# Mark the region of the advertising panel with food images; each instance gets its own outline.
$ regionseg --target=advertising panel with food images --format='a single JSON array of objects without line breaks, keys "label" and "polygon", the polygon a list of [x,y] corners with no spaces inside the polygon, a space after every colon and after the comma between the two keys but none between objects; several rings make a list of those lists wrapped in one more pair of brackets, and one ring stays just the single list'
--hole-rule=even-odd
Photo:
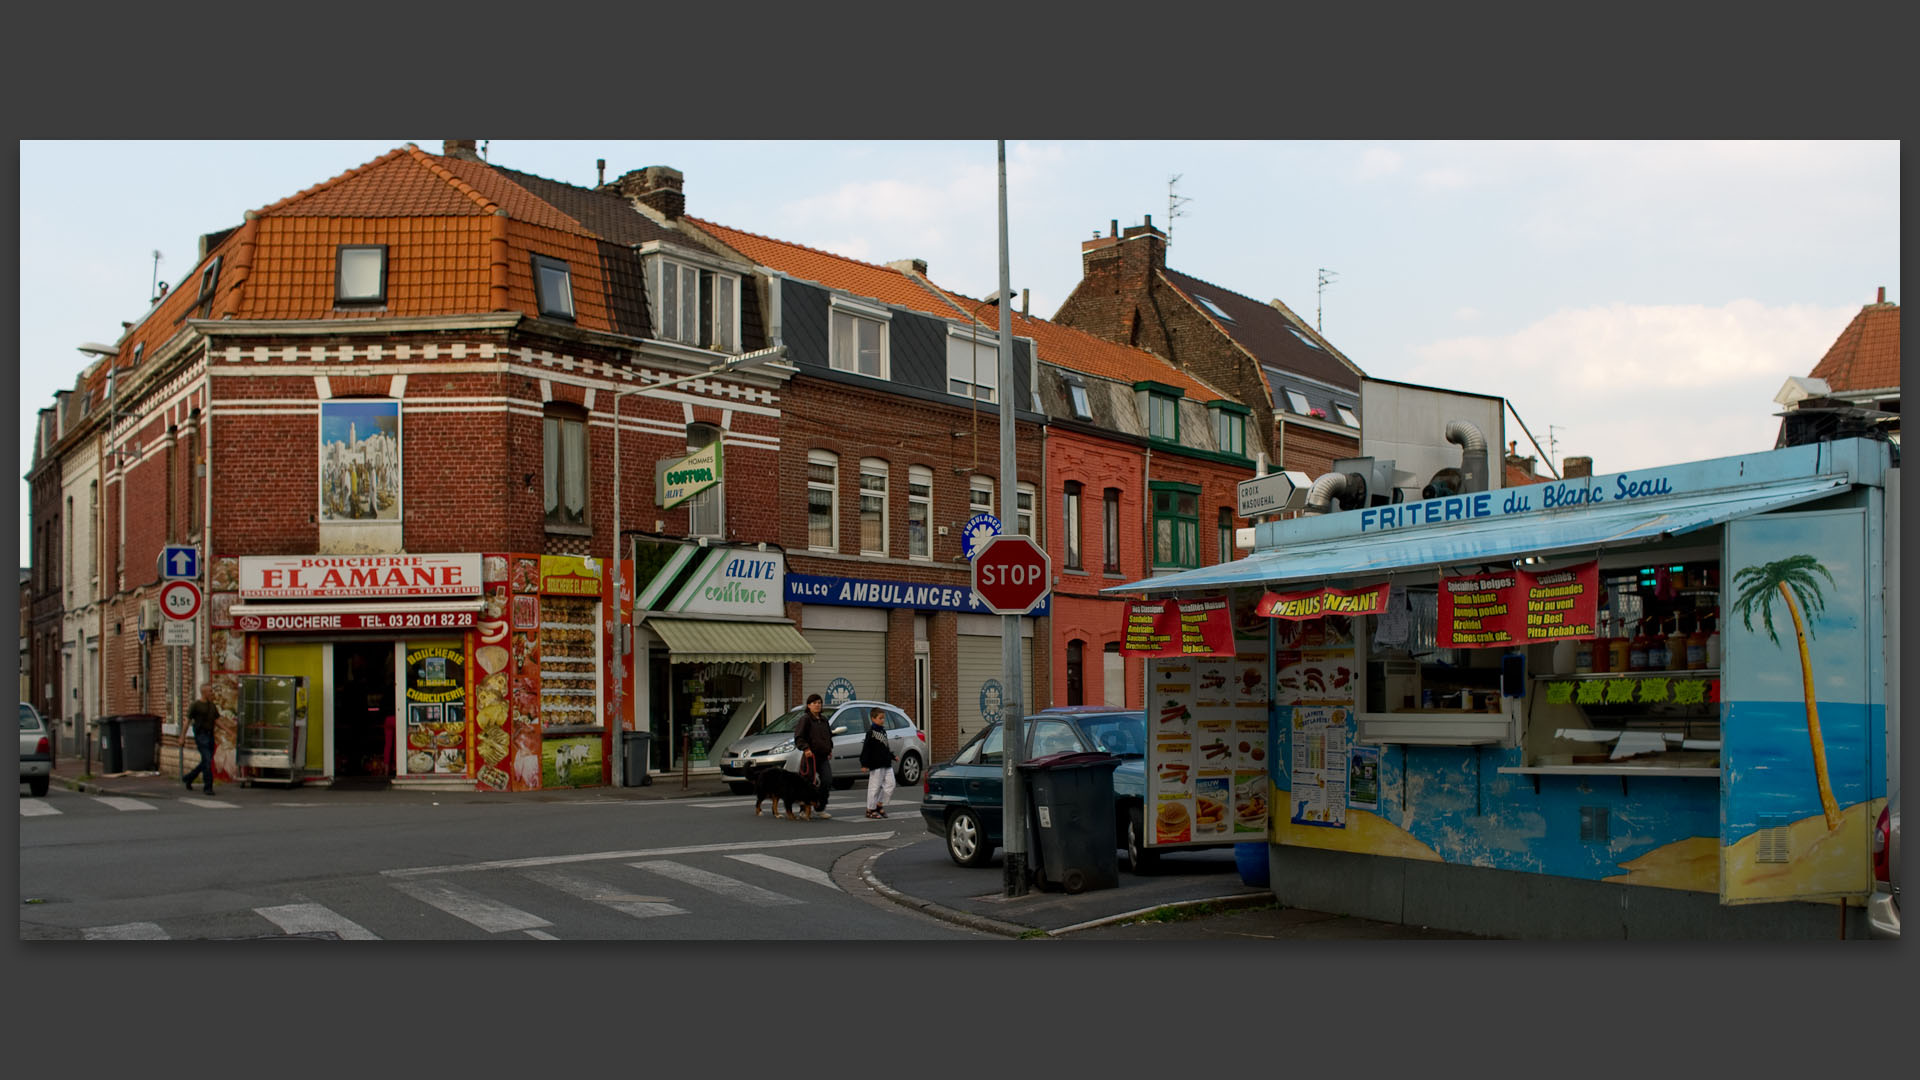
[{"label": "advertising panel with food images", "polygon": [[[1149,734],[1145,767],[1148,805],[1181,807],[1180,811],[1166,810],[1148,831],[1150,847],[1221,843],[1240,833],[1264,834],[1267,828],[1266,767],[1268,748],[1265,653],[1249,653],[1230,658],[1199,657],[1154,659],[1147,662],[1151,691],[1147,711]],[[1249,788],[1241,779],[1256,776],[1259,782]]]},{"label": "advertising panel with food images", "polygon": [[468,770],[467,696],[468,690],[466,643],[459,639],[412,640],[405,645],[406,744],[405,771],[409,774],[466,774]]},{"label": "advertising panel with food images", "polygon": [[1346,819],[1348,772],[1348,731],[1349,709],[1302,706],[1291,709],[1292,754],[1290,764],[1290,823],[1343,829]]}]

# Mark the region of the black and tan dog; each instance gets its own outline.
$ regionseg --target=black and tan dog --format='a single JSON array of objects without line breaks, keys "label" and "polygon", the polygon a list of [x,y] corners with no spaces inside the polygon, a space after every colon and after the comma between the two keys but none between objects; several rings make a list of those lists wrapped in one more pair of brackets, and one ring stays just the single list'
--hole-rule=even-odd
[{"label": "black and tan dog", "polygon": [[800,803],[808,820],[813,818],[813,807],[819,793],[812,781],[794,772],[778,767],[765,767],[752,774],[752,781],[756,797],[755,816],[759,816],[763,803],[771,802],[768,813],[775,818],[779,817],[781,802],[785,805],[788,820],[799,820],[794,811],[795,802]]}]

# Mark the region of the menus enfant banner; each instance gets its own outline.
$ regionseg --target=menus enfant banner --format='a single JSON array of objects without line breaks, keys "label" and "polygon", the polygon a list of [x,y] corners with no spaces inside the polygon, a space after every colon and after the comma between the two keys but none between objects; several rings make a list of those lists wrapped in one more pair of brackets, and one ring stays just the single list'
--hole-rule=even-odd
[{"label": "menus enfant banner", "polygon": [[1597,633],[1598,570],[1595,562],[1539,573],[1516,569],[1488,574],[1440,578],[1438,622],[1438,645],[1449,648],[1498,647],[1594,637]]}]

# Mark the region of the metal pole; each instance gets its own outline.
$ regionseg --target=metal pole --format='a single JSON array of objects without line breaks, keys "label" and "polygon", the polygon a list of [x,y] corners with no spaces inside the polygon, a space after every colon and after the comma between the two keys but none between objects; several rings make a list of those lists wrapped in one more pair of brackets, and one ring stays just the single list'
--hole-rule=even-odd
[{"label": "metal pole", "polygon": [[621,401],[628,391],[617,391],[613,396],[613,511],[611,553],[612,590],[609,598],[615,627],[612,687],[613,707],[609,723],[612,728],[608,752],[611,756],[608,773],[610,785],[616,789],[624,785],[624,655],[622,651],[625,627],[619,616],[619,600],[623,584],[621,570],[620,548],[621,526],[621,455],[620,451]]},{"label": "metal pole", "polygon": [[[1003,787],[1005,864],[1003,878],[1004,895],[1012,898],[1028,892],[1027,869],[1026,793],[1022,790],[1019,766],[1023,759],[1023,697],[1020,638],[1022,615],[1003,615],[1003,685],[1007,690],[1002,704],[1004,720]],[[1014,443],[1014,371],[1011,327],[1005,141],[997,140],[999,272],[999,362],[1000,478],[1003,531],[1018,526],[1017,468]]]}]

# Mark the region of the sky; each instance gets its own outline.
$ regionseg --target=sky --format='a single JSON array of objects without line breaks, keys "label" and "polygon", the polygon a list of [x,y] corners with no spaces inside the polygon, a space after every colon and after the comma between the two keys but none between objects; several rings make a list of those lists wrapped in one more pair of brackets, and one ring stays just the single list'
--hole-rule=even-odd
[{"label": "sky", "polygon": [[[1898,142],[1093,142],[1012,140],[1006,144],[1010,288],[1029,291],[1031,314],[1050,318],[1080,278],[1080,241],[1150,218],[1170,235],[1169,267],[1261,301],[1281,299],[1370,376],[1505,397],[1540,447],[1507,415],[1507,438],[1553,462],[1585,454],[1601,474],[1772,448],[1778,426],[1774,396],[1789,375],[1806,375],[1877,289],[1900,301]],[[438,154],[443,140],[418,137],[354,141],[20,143],[20,476],[31,460],[35,416],[92,361],[76,345],[113,342],[148,310],[155,275],[177,288],[193,270],[199,236],[240,224],[244,215],[411,142]],[[600,158],[609,178],[656,164],[682,171],[689,215],[874,263],[923,258],[935,283],[977,298],[998,288],[997,154],[994,142],[487,141],[490,163],[590,187]],[[22,562],[29,544],[27,485],[20,481]]]}]

